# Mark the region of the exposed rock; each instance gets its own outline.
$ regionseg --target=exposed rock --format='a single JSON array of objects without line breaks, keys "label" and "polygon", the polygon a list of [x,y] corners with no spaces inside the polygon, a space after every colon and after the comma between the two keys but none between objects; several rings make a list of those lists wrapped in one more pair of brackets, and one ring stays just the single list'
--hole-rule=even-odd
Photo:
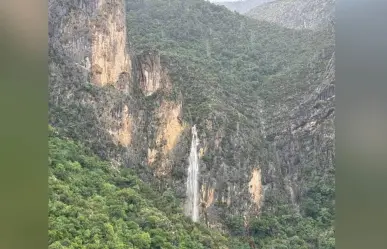
[{"label": "exposed rock", "polygon": [[130,145],[132,136],[132,122],[133,122],[130,116],[129,110],[127,105],[124,105],[124,107],[121,114],[121,121],[117,130],[113,131],[109,131],[109,133],[113,135],[114,139],[114,141],[119,143],[121,145],[126,147]]},{"label": "exposed rock", "polygon": [[[50,1],[49,22],[49,34],[50,106],[50,123],[60,129],[63,133],[83,141],[91,147],[101,156],[106,159],[113,159],[122,164],[129,166],[136,164],[145,165],[152,164],[159,151],[163,162],[159,168],[159,172],[169,172],[166,168],[173,164],[167,162],[167,157],[176,145],[183,128],[181,120],[181,100],[173,100],[164,98],[171,93],[172,85],[166,69],[160,61],[160,56],[152,51],[137,55],[128,47],[125,12],[125,1],[121,0],[72,0],[68,1]],[[151,98],[157,92],[161,93],[156,102],[152,99],[147,100],[143,96]],[[157,144],[157,150],[153,149],[153,144]]]},{"label": "exposed rock", "polygon": [[50,1],[49,24],[49,43],[55,51],[70,59],[67,63],[72,63],[84,71],[84,82],[90,81],[91,83],[102,86],[108,84],[116,84],[119,78],[122,73],[129,73],[131,70],[131,65],[126,45],[126,22],[124,8],[124,1],[114,0],[98,0],[86,1],[82,0],[58,1]]},{"label": "exposed rock", "polygon": [[262,195],[262,191],[261,170],[259,169],[254,168],[252,172],[251,181],[250,179],[249,186],[249,191],[251,195],[252,201],[256,206],[257,208],[257,210],[259,210],[261,203]]},{"label": "exposed rock", "polygon": [[160,107],[156,110],[158,122],[157,134],[156,137],[155,148],[148,148],[148,162],[151,166],[156,160],[157,157],[159,164],[155,170],[157,176],[168,176],[171,174],[171,170],[172,164],[168,162],[168,156],[175,148],[179,141],[181,135],[185,128],[183,124],[179,120],[179,116],[181,115],[182,105],[167,101],[162,101]]},{"label": "exposed rock", "polygon": [[149,96],[153,94],[158,90],[162,88],[165,91],[170,91],[172,86],[167,72],[166,68],[161,66],[160,59],[160,55],[153,53],[147,53],[139,56],[140,65],[139,66],[140,76],[139,81],[140,87],[145,96]]}]

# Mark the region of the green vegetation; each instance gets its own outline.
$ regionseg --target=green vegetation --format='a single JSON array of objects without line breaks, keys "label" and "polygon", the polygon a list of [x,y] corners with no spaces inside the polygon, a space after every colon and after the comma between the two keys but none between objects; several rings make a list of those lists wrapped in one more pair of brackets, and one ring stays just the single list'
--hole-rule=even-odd
[{"label": "green vegetation", "polygon": [[211,231],[199,224],[194,224],[182,214],[178,200],[168,190],[161,195],[150,186],[137,178],[130,169],[118,170],[109,163],[100,159],[79,143],[59,136],[57,132],[50,127],[49,146],[49,249],[70,248],[109,248],[168,249],[177,248],[181,249],[222,248],[227,244],[227,239],[219,233]]},{"label": "green vegetation", "polygon": [[[261,101],[265,102],[265,113],[278,111],[278,105],[286,106],[290,110],[296,106],[303,95],[321,83],[322,77],[334,49],[333,34],[326,30],[317,31],[295,30],[288,29],[264,22],[260,22],[229,11],[225,7],[217,6],[201,0],[140,0],[127,2],[128,18],[128,38],[133,49],[140,54],[145,51],[156,51],[161,55],[163,64],[169,69],[175,87],[181,90],[184,97],[185,119],[194,120],[201,130],[205,119],[216,120],[214,128],[225,127],[228,134],[235,134],[238,121],[239,125],[238,141],[243,141],[245,149],[242,154],[246,154],[267,166],[267,157],[261,149],[265,146],[258,135]],[[296,208],[277,196],[265,198],[267,205],[261,217],[250,219],[249,237],[246,235],[242,217],[226,216],[230,234],[235,238],[241,238],[229,247],[235,249],[249,248],[247,238],[251,237],[259,248],[290,248],[294,249],[313,248],[334,249],[334,233],[333,229],[334,211],[334,173],[311,180],[301,197],[300,207]],[[233,145],[233,135],[228,135],[222,142],[222,158],[230,165],[236,165],[234,156],[237,152]],[[205,163],[211,164],[213,152],[209,151],[203,159]],[[243,164],[243,157],[238,163]]]},{"label": "green vegetation", "polygon": [[[153,186],[150,169],[145,164],[148,145],[145,137],[152,141],[151,129],[145,125],[146,116],[158,103],[157,99],[173,97],[156,95],[145,99],[135,88],[133,94],[122,93],[108,87],[97,87],[80,80],[80,76],[60,73],[50,86],[50,123],[57,127],[61,135],[50,128],[49,147],[49,248],[129,248],[148,249],[189,248],[195,249],[210,248],[248,249],[252,239],[259,249],[283,248],[300,249],[311,248],[334,249],[334,173],[317,175],[318,169],[311,164],[308,168],[315,173],[303,171],[308,182],[300,197],[299,207],[291,206],[281,193],[273,197],[273,192],[265,196],[265,205],[260,217],[249,217],[249,229],[245,229],[243,217],[230,215],[236,210],[227,210],[225,203],[219,203],[225,211],[223,217],[229,236],[193,223],[183,215],[180,201],[166,185]],[[285,105],[290,109],[297,105],[301,95],[318,84],[333,50],[333,36],[326,32],[298,31],[284,28],[268,23],[256,21],[201,0],[129,0],[127,4],[128,37],[133,51],[139,54],[148,51],[157,51],[161,56],[163,66],[167,67],[176,91],[183,95],[183,118],[188,122],[197,124],[200,131],[206,133],[208,140],[215,138],[205,127],[205,122],[209,120],[213,122],[212,132],[224,131],[219,153],[210,147],[202,159],[207,168],[217,173],[215,161],[232,166],[259,162],[264,167],[268,167],[272,151],[268,151],[268,142],[262,138],[259,130],[262,107],[266,113],[278,111],[278,105]],[[115,146],[106,128],[116,125],[111,113],[119,113],[124,104],[132,108],[134,120],[145,119],[136,129],[137,133],[133,139],[138,143],[134,149]],[[176,160],[172,175],[173,180],[185,178],[184,157]],[[103,160],[117,158],[126,163],[130,170]],[[68,68],[62,72],[74,72],[73,65],[67,61],[58,61],[59,65]],[[242,176],[244,165],[234,171]],[[52,60],[59,60],[61,56],[52,56]],[[65,138],[63,134],[74,139]]]},{"label": "green vegetation", "polygon": [[[332,205],[332,201],[334,190],[331,186],[324,186],[326,192],[321,192],[317,187],[308,194],[310,196],[305,203],[301,214],[296,211],[293,206],[284,204],[280,205],[274,205],[273,210],[265,212],[258,218],[252,218],[250,221],[249,234],[259,248],[269,249],[272,248],[278,248],[307,249],[311,248],[328,249],[335,249],[335,244],[333,222],[334,207]],[[240,237],[242,242],[246,240],[246,236],[243,236],[243,221],[242,217],[237,216],[228,218],[227,223],[232,233],[233,237]],[[233,247],[236,249],[244,248],[242,243],[241,247]],[[324,193],[322,197],[321,193]]]},{"label": "green vegetation", "polygon": [[[202,0],[170,0],[166,1],[158,0],[127,1],[128,17],[128,37],[132,46],[137,53],[144,51],[157,50],[163,56],[163,60],[174,78],[174,84],[183,89],[186,112],[197,118],[206,118],[211,112],[221,116],[225,113],[230,116],[235,116],[239,113],[248,120],[253,121],[250,117],[258,115],[256,106],[259,98],[279,101],[279,93],[285,94],[286,90],[299,91],[313,83],[301,80],[307,70],[317,70],[313,68],[309,69],[308,62],[316,59],[323,49],[330,46],[330,36],[324,33],[316,34],[310,31],[298,31],[284,28],[265,22],[259,22],[229,11],[224,7],[211,4]],[[318,75],[317,71],[312,75]]]}]

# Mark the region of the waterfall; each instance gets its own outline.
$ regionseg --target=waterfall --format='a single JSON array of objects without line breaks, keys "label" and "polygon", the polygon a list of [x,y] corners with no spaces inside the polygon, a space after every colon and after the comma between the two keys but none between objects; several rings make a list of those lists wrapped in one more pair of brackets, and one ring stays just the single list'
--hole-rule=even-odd
[{"label": "waterfall", "polygon": [[298,214],[300,212],[299,207],[296,201],[296,198],[293,187],[292,186],[290,179],[285,179],[285,186],[289,192],[290,196],[290,200],[295,209],[295,210]]},{"label": "waterfall", "polygon": [[198,148],[199,142],[195,124],[192,128],[192,137],[190,153],[189,160],[188,174],[187,178],[186,191],[187,196],[186,207],[186,214],[191,217],[194,222],[197,222],[199,218],[199,211],[198,207],[199,205],[199,201],[198,197],[199,191],[198,185],[199,167]]}]

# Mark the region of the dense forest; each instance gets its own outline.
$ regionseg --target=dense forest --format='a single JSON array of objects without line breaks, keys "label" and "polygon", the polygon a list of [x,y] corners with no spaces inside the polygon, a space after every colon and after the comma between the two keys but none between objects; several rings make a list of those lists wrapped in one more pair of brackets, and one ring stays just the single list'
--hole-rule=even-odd
[{"label": "dense forest", "polygon": [[179,202],[172,194],[165,191],[162,195],[143,182],[129,169],[120,170],[111,166],[111,163],[102,160],[81,144],[61,136],[50,126],[49,128],[49,249],[68,248],[153,248],[189,248],[193,249],[208,248],[225,248],[228,239],[215,231],[211,231],[200,224],[195,224],[183,215]]},{"label": "dense forest", "polygon": [[[245,249],[249,248],[243,227],[243,220],[227,220],[231,231],[230,235],[221,234],[200,224],[195,224],[183,215],[180,203],[170,192],[158,193],[154,188],[143,182],[129,169],[120,170],[112,167],[110,163],[100,159],[81,144],[59,135],[53,128],[49,127],[49,249],[70,248],[155,248],[190,248],[194,249],[207,248],[222,248]],[[279,207],[276,213],[265,215],[251,222],[250,232],[256,243],[264,248],[310,248],[310,244],[314,244],[314,248],[334,248],[334,241],[332,231],[325,225],[332,221],[329,210],[322,206],[333,190],[326,186],[317,186],[311,191],[307,209],[309,218],[304,218],[296,213],[289,213],[287,206]]]}]

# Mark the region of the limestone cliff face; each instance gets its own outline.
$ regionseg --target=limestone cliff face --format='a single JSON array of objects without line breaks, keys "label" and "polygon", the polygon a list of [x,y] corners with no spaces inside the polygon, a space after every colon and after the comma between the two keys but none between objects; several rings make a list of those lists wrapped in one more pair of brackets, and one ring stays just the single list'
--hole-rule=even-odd
[{"label": "limestone cliff face", "polygon": [[126,26],[124,1],[112,0],[70,1],[49,1],[50,19],[50,44],[58,51],[72,60],[72,63],[85,71],[83,75],[88,76],[88,81],[94,84],[102,86],[108,84],[116,84],[121,74],[130,73],[131,69],[131,65],[129,56],[127,52],[126,35]]},{"label": "limestone cliff face", "polygon": [[251,181],[250,179],[249,186],[249,191],[251,195],[251,197],[254,203],[257,206],[258,210],[261,205],[262,191],[262,180],[261,169],[254,168],[252,172]]},{"label": "limestone cliff face", "polygon": [[172,84],[167,71],[160,61],[160,56],[153,52],[145,52],[141,54],[137,54],[128,46],[125,13],[125,0],[71,0],[69,1],[49,1],[49,41],[50,101],[50,123],[60,129],[62,133],[80,139],[91,147],[104,158],[115,160],[128,166],[139,165],[152,168],[156,167],[157,175],[163,175],[167,174],[172,163],[168,163],[169,158],[178,142],[184,127],[180,119],[182,106],[181,100],[164,98],[171,94]]},{"label": "limestone cliff face", "polygon": [[118,79],[121,73],[128,73],[131,69],[130,61],[126,49],[126,21],[123,2],[110,0],[101,0],[97,2],[96,14],[92,19],[91,23],[92,27],[91,48],[91,74],[92,82],[99,85],[112,84],[118,81]]},{"label": "limestone cliff face", "polygon": [[112,147],[121,146],[126,147],[130,146],[135,136],[133,132],[136,127],[134,123],[139,112],[133,108],[137,102],[127,94],[134,88],[134,78],[130,54],[127,45],[126,23],[125,14],[125,2],[121,0],[72,0],[68,1],[49,1],[49,54],[50,124],[62,129],[64,134],[83,140],[105,158],[123,159],[114,153]]},{"label": "limestone cliff face", "polygon": [[152,167],[158,160],[158,166],[156,163],[155,173],[158,177],[165,176],[170,176],[172,171],[172,164],[170,161],[170,157],[172,156],[175,149],[178,143],[181,138],[182,134],[186,127],[180,119],[182,108],[181,103],[176,103],[168,101],[162,100],[159,106],[156,111],[156,118],[159,124],[156,130],[156,139],[154,145],[148,148],[148,164]]},{"label": "limestone cliff face", "polygon": [[118,125],[115,130],[112,126],[112,129],[109,129],[109,132],[112,136],[115,143],[126,147],[130,145],[131,144],[132,134],[132,124],[133,120],[130,116],[129,109],[127,105],[123,105],[123,106],[122,110],[119,110],[119,113],[116,113],[117,120]]},{"label": "limestone cliff face", "polygon": [[171,79],[170,81],[166,67],[162,67],[160,60],[160,56],[155,52],[147,52],[139,56],[139,71],[140,73],[139,78],[139,82],[141,89],[145,96],[149,96],[155,93],[158,89],[163,89],[163,91],[170,91],[172,87]]}]

